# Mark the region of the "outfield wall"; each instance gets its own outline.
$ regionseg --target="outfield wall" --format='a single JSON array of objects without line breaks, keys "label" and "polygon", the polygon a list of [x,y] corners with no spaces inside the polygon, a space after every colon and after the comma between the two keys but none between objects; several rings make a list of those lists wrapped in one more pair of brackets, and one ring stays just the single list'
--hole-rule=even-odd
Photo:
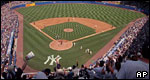
[{"label": "outfield wall", "polygon": [[25,4],[21,4],[21,5],[14,6],[9,9],[14,9],[18,8],[25,7]]},{"label": "outfield wall", "polygon": [[[117,7],[122,8],[133,10],[135,10],[137,9],[129,6],[120,5],[107,3],[100,2],[90,1],[50,1],[48,2],[38,2],[34,4],[37,5],[42,5],[49,4],[62,3],[83,3],[96,4],[104,5]],[[27,4],[21,4],[23,5],[18,5],[11,8],[12,9],[14,9],[22,7],[26,7]],[[31,4],[32,4],[32,3],[31,2]]]},{"label": "outfield wall", "polygon": [[[146,14],[149,14],[150,12],[147,10],[141,9],[137,9],[133,7],[121,5],[108,3],[99,2],[93,1],[49,1],[47,2],[39,2],[27,4],[23,4],[15,6],[14,6],[10,9],[14,9],[24,7],[30,7],[28,5],[36,6],[37,5],[42,5],[49,4],[62,3],[82,3],[95,4],[103,5],[116,7],[121,8],[132,10],[134,10],[142,12]],[[33,5],[34,4],[36,5]]]}]

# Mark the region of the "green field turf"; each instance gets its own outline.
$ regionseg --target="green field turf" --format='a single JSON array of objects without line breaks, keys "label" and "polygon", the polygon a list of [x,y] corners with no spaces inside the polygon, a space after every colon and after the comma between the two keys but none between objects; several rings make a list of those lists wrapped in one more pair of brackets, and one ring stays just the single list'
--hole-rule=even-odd
[{"label": "green field turf", "polygon": [[[96,33],[95,30],[96,29],[93,29],[82,24],[74,22],[67,22],[65,23],[59,24],[51,26],[49,26],[43,29],[42,30],[49,35],[55,39],[57,39],[56,35],[57,36],[59,36],[59,39],[70,40],[72,40],[80,38],[91,34]],[[64,28],[65,30],[66,28],[70,28],[73,29],[73,32],[64,32]]]},{"label": "green field turf", "polygon": [[[60,61],[61,65],[65,67],[71,66],[76,63],[76,59],[77,60],[79,61],[79,65],[83,64],[88,60],[95,54],[104,46],[121,30],[130,22],[138,18],[145,16],[143,14],[130,11],[124,9],[111,7],[98,5],[90,4],[51,4],[53,5],[33,6],[35,7],[22,8],[18,10],[17,11],[24,15],[24,32],[23,36],[24,40],[23,42],[24,46],[24,56],[32,50],[35,55],[35,57],[33,59],[29,60],[28,65],[33,68],[39,70],[41,70],[48,67],[49,68],[54,69],[52,68],[56,65],[50,66],[48,62],[48,64],[44,65],[44,63],[47,59],[47,56],[49,56],[53,54],[56,58],[57,55],[59,55],[63,58]],[[76,46],[71,48],[71,49],[63,51],[56,51],[49,48],[49,43],[53,40],[51,40],[31,26],[29,23],[39,20],[49,18],[54,18],[57,17],[77,17],[94,19],[106,22],[107,23],[111,24],[116,27],[116,29],[99,34],[82,40],[76,42]],[[84,53],[85,48],[86,49],[88,48],[93,51],[93,55],[92,56],[86,53]],[[69,37],[65,37],[63,38],[69,39],[73,39],[73,36]],[[83,50],[81,50],[79,49],[81,45],[83,46]],[[59,33],[59,30],[56,30],[56,33]],[[81,34],[80,31],[76,34]],[[51,26],[49,27],[47,27],[47,29],[51,28]],[[54,33],[49,33],[49,35],[53,34]],[[57,27],[56,25],[52,26],[52,27],[56,26]],[[65,33],[61,34],[64,35],[64,34]],[[69,24],[72,25],[74,24]]]}]

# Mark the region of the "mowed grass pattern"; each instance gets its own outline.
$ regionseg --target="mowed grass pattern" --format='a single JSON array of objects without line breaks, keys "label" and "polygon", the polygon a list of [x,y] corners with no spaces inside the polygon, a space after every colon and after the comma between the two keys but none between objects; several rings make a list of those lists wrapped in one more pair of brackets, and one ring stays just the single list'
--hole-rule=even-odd
[{"label": "mowed grass pattern", "polygon": [[[43,29],[42,30],[49,35],[55,39],[58,39],[56,36],[59,36],[59,39],[71,40],[77,39],[88,35],[96,33],[95,30],[96,29],[93,29],[82,24],[74,22],[65,22],[67,23],[56,24],[58,25],[49,26]],[[73,29],[73,32],[64,32],[64,29],[66,29],[69,28]]]},{"label": "mowed grass pattern", "polygon": [[[35,6],[26,8],[22,8],[18,10],[16,10],[22,14],[23,14],[24,18],[24,43],[24,57],[31,51],[33,51],[35,53],[35,57],[33,59],[29,60],[28,65],[33,68],[39,70],[41,70],[48,67],[52,69],[53,71],[53,67],[56,65],[50,66],[49,63],[45,65],[44,66],[44,62],[47,60],[47,56],[54,55],[55,57],[58,55],[59,55],[63,58],[60,60],[60,64],[65,67],[71,66],[76,63],[76,60],[80,61],[79,62],[79,67],[82,63],[83,64],[95,54],[105,45],[121,30],[130,22],[138,18],[145,16],[143,14],[130,11],[124,9],[98,5],[92,4],[53,4],[51,5]],[[106,32],[87,38],[76,42],[76,46],[71,48],[71,49],[63,51],[56,51],[49,48],[49,43],[53,40],[51,40],[31,26],[29,23],[39,20],[49,18],[54,18],[57,17],[77,17],[94,19],[106,22],[107,23],[111,24],[116,27],[116,29]],[[92,49],[93,54],[92,56],[84,52],[88,47],[91,51]],[[83,50],[81,50],[79,49],[81,45],[83,46]]]}]

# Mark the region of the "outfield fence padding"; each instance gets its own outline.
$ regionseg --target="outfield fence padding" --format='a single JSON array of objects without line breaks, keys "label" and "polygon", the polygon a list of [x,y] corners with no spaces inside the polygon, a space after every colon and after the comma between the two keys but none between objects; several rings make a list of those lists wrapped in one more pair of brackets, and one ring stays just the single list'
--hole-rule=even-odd
[{"label": "outfield fence padding", "polygon": [[[49,4],[62,3],[83,3],[96,4],[105,5],[117,7],[128,9],[133,10],[135,10],[135,8],[128,6],[120,5],[107,3],[100,2],[90,1],[49,1],[47,2],[36,2],[35,5],[40,5]],[[21,4],[23,5],[18,5],[11,8],[12,9],[18,8],[21,7],[26,7],[25,4]]]},{"label": "outfield fence padding", "polygon": [[[94,4],[103,5],[116,7],[125,9],[134,10],[142,12],[146,14],[149,14],[150,12],[147,10],[142,9],[138,9],[134,7],[122,5],[114,4],[101,2],[91,1],[49,1],[45,2],[36,2],[34,6],[39,5],[51,4],[62,3],[83,3]],[[14,9],[23,7],[27,7],[27,5],[25,4],[20,5],[14,6],[10,9]],[[31,3],[30,3],[31,5],[33,4]]]}]

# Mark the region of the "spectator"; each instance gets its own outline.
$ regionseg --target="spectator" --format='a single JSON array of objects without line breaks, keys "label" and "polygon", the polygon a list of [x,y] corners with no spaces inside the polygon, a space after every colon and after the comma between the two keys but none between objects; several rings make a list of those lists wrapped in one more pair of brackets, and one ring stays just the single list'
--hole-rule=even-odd
[{"label": "spectator", "polygon": [[121,66],[120,62],[116,62],[115,64],[115,68],[117,71],[118,73],[119,71],[121,67]]},{"label": "spectator", "polygon": [[27,76],[25,75],[23,75],[22,79],[27,79]]},{"label": "spectator", "polygon": [[56,66],[57,64],[56,69],[56,79],[64,79],[65,76],[64,71],[65,70],[61,69],[61,66],[58,60],[56,58]]},{"label": "spectator", "polygon": [[102,70],[104,69],[104,61],[100,61],[99,67],[97,67],[93,69],[95,72],[95,78],[99,79],[103,79],[104,72],[103,74]]},{"label": "spectator", "polygon": [[7,79],[7,74],[8,73],[4,72],[2,74],[3,79]]},{"label": "spectator", "polygon": [[77,64],[72,66],[72,70],[74,74],[73,78],[74,76],[74,79],[78,79],[79,73],[79,69],[77,68],[78,66],[78,61],[75,63]]},{"label": "spectator", "polygon": [[39,72],[35,75],[35,79],[48,79],[48,76],[51,72],[51,70],[47,68],[47,69],[44,70]]},{"label": "spectator", "polygon": [[113,76],[112,78],[113,75],[112,76],[113,73],[112,71],[111,73],[109,66],[110,68],[110,65],[106,65],[106,69],[105,74],[103,79],[113,79]]},{"label": "spectator", "polygon": [[15,71],[15,67],[11,65],[9,66],[7,72],[8,70],[7,75],[6,79],[7,78],[8,79],[15,79],[15,74],[16,76]]},{"label": "spectator", "polygon": [[[126,61],[121,67],[118,73],[117,74],[117,79],[139,79],[137,78],[136,77],[136,72],[139,71],[145,71],[149,72],[149,64],[147,64],[144,62],[140,61],[136,61],[132,60],[132,57],[131,59]],[[149,76],[146,76],[145,79],[149,79]]]},{"label": "spectator", "polygon": [[67,75],[67,79],[73,79],[74,73],[72,70],[71,66],[69,69],[69,73]]},{"label": "spectator", "polygon": [[21,68],[18,68],[16,74],[16,78],[14,79],[22,79],[21,76],[23,72]]},{"label": "spectator", "polygon": [[88,75],[89,76],[88,79],[94,79],[95,73],[95,72],[92,67],[91,67],[87,69]]},{"label": "spectator", "polygon": [[81,69],[79,71],[79,78],[77,79],[87,79],[88,75],[87,68],[83,65],[81,65]]}]

